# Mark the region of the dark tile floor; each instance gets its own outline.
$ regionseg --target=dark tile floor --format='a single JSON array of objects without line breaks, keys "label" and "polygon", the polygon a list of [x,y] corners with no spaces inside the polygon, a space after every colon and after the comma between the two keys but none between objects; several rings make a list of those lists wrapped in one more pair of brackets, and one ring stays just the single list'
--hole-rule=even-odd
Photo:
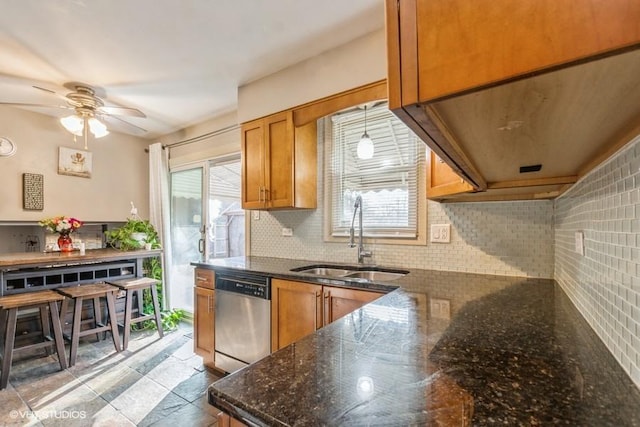
[{"label": "dark tile floor", "polygon": [[201,358],[193,353],[192,329],[190,325],[182,325],[178,330],[167,333],[161,340],[154,331],[133,331],[128,350],[120,353],[115,352],[110,337],[102,341],[89,337],[80,345],[76,365],[61,372],[57,356],[45,356],[43,352],[18,357],[12,364],[9,386],[0,392],[0,426],[134,426],[216,426],[215,409],[206,402],[206,388],[220,377],[205,369]]}]

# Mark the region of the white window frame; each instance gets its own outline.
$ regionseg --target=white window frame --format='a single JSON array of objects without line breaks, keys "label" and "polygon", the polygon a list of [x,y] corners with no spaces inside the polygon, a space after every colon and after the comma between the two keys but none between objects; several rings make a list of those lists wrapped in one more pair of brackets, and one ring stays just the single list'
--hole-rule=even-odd
[{"label": "white window frame", "polygon": [[[425,147],[417,177],[418,188],[417,202],[418,200],[417,237],[375,236],[368,236],[366,226],[364,230],[364,241],[369,244],[394,245],[427,245],[427,210],[426,187],[426,162],[427,148]],[[323,164],[324,210],[323,233],[323,239],[327,242],[346,242],[349,240],[348,236],[338,236],[332,235],[333,192],[333,184],[331,174],[328,172],[332,162],[333,130],[331,115],[322,119],[323,133],[324,157]]]}]

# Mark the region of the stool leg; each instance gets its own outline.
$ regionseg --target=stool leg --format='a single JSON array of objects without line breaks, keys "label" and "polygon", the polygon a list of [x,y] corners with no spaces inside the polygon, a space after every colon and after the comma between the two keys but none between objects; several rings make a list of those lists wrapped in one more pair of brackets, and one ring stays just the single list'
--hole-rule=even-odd
[{"label": "stool leg", "polygon": [[[132,305],[133,293],[136,291],[129,288],[126,292],[125,309],[124,317],[123,338],[123,350],[127,350],[130,336],[130,332],[132,311]],[[137,314],[142,315],[140,312]],[[137,299],[140,300],[140,298]]]},{"label": "stool leg", "polygon": [[109,320],[111,327],[112,337],[116,351],[119,352],[121,351],[119,334],[118,331],[117,316],[115,308],[114,296],[114,292],[107,292],[106,297],[108,313]]},{"label": "stool leg", "polygon": [[61,324],[61,328],[64,336],[66,323],[66,318],[68,310],[68,304],[69,300],[66,296],[62,301],[60,307],[59,316]]},{"label": "stool leg", "polygon": [[152,284],[150,287],[154,309],[155,319],[160,339],[163,337],[163,332],[161,316],[157,292],[157,288],[155,284]]},{"label": "stool leg", "polygon": [[[43,340],[50,339],[51,334],[50,330],[49,319],[49,315],[47,312],[47,306],[43,305],[39,307],[40,315],[40,319],[42,328]],[[50,355],[52,350],[48,346],[44,348],[46,355]]]},{"label": "stool leg", "polygon": [[58,313],[57,305],[55,301],[51,301],[49,304],[49,310],[53,327],[54,339],[57,353],[60,365],[63,370],[67,368],[67,364],[66,355],[64,347],[64,341],[60,319]]},{"label": "stool leg", "polygon": [[[7,310],[0,307],[0,343],[1,345],[4,341],[4,334],[6,329],[7,317]],[[4,349],[4,346],[0,348]]]},{"label": "stool leg", "polygon": [[[94,297],[93,299],[94,321],[94,328],[98,328],[102,323],[101,309],[100,298],[98,297]],[[96,335],[98,341],[101,341],[101,337],[99,331]]]},{"label": "stool leg", "polygon": [[75,365],[79,340],[81,322],[82,310],[82,304],[83,298],[78,296],[75,300],[73,318],[73,322],[71,336],[71,343],[69,361],[69,365],[70,367]]},{"label": "stool leg", "polygon": [[143,295],[143,291],[142,289],[138,289],[137,291],[136,289],[137,295],[138,315],[138,316],[142,316],[145,314],[143,310],[144,310],[144,304],[143,306],[144,300]]},{"label": "stool leg", "polygon": [[7,388],[12,359],[15,340],[16,323],[17,319],[17,308],[12,308],[8,310],[8,316],[5,332],[4,347],[4,351],[2,363],[2,370],[0,378],[0,390]]}]

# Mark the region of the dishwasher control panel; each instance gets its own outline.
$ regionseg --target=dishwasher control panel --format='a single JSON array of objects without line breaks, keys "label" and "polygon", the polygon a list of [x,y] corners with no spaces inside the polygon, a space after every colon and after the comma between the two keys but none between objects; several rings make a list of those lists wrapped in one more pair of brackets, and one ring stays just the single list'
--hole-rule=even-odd
[{"label": "dishwasher control panel", "polygon": [[215,284],[215,290],[226,291],[268,300],[270,299],[270,287],[269,278],[260,276],[248,275],[236,276],[216,275]]}]

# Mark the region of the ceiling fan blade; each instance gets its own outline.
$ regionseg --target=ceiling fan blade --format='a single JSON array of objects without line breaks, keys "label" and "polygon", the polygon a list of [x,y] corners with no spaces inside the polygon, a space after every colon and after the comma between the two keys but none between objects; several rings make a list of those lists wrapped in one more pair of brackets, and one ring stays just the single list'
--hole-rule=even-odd
[{"label": "ceiling fan blade", "polygon": [[137,117],[146,118],[146,115],[141,111],[137,109],[133,108],[123,107],[107,106],[103,106],[98,108],[98,112],[110,115],[119,115]]},{"label": "ceiling fan blade", "polygon": [[108,123],[110,122],[114,124],[114,126],[119,127],[127,127],[132,130],[139,135],[143,135],[143,134],[147,133],[147,130],[139,126],[135,125],[116,116],[104,114],[99,114],[98,117]]},{"label": "ceiling fan blade", "polygon": [[1,102],[0,100],[0,105],[3,105],[19,107],[44,108],[50,108],[69,109],[73,110],[73,107],[69,106],[61,105],[49,105],[41,104],[25,103],[5,102]]}]

